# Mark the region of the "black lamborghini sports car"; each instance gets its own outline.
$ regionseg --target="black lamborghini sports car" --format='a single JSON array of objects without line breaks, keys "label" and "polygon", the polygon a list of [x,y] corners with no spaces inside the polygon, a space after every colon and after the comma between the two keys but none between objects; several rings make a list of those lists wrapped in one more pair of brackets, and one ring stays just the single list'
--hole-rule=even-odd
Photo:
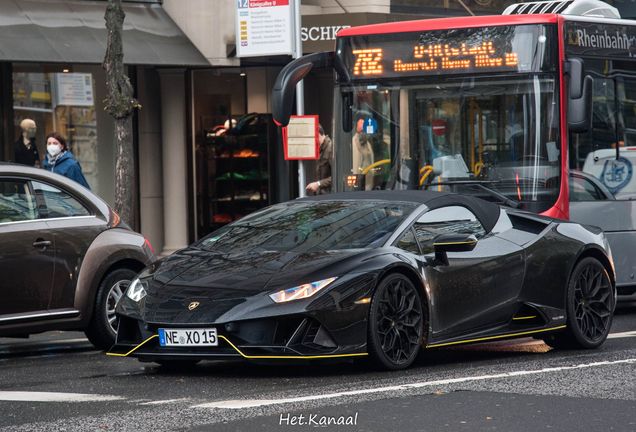
[{"label": "black lamborghini sports car", "polygon": [[537,336],[553,347],[594,348],[602,344],[609,333],[615,305],[615,277],[611,254],[604,233],[599,229],[510,209],[474,197],[443,192],[421,191],[369,191],[318,196],[274,205],[229,224],[188,247],[145,269],[133,280],[116,308],[119,321],[117,340],[110,354],[169,364],[190,364],[205,359],[238,359],[292,361],[343,359],[367,356],[381,368],[396,370],[409,367],[421,349],[518,337]]}]

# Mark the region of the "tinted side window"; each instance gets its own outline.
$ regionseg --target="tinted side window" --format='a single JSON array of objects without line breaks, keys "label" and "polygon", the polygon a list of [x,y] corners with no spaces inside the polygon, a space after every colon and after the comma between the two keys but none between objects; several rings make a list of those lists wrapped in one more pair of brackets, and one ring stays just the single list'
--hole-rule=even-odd
[{"label": "tinted side window", "polygon": [[37,208],[35,198],[27,182],[8,180],[0,180],[0,223],[30,220],[38,218]]},{"label": "tinted side window", "polygon": [[478,239],[483,237],[486,233],[483,227],[475,215],[469,210],[463,207],[457,206],[448,206],[429,211],[420,217],[414,226],[417,238],[419,242],[423,254],[434,253],[434,248],[433,244],[436,238],[444,234],[474,234]]},{"label": "tinted side window", "polygon": [[396,243],[395,246],[408,252],[414,253],[415,254],[419,254],[420,252],[416,238],[412,229],[408,229]]},{"label": "tinted side window", "polygon": [[45,204],[48,211],[48,217],[51,218],[77,216],[86,216],[91,214],[85,206],[79,201],[67,193],[55,187],[45,184],[34,182],[36,191],[44,201]]}]

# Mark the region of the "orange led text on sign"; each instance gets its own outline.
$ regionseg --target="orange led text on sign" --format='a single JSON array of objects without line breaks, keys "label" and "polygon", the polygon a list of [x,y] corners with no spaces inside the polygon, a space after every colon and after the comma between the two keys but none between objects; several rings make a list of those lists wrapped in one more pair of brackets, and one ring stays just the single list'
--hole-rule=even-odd
[{"label": "orange led text on sign", "polygon": [[367,49],[353,50],[352,53],[358,56],[353,70],[354,75],[361,75],[380,74],[383,72],[382,67],[379,62],[382,58],[382,51],[381,47],[376,49]]},{"label": "orange led text on sign", "polygon": [[[448,44],[442,45],[414,46],[414,57],[422,60],[426,54],[430,58],[430,62],[420,62],[404,64],[399,60],[394,61],[395,71],[400,72],[418,70],[429,70],[438,68],[434,58],[441,58],[440,64],[442,69],[455,69],[475,67],[486,67],[513,66],[517,65],[517,53],[506,53],[504,58],[491,58],[490,55],[496,53],[492,41],[487,41],[478,46],[467,48],[466,44],[462,43],[460,48],[452,48]],[[474,56],[474,60],[468,59],[455,60],[451,57],[462,56]]]},{"label": "orange led text on sign", "polygon": [[[506,53],[504,57],[490,56],[496,53],[492,41],[485,41],[480,45],[468,48],[464,42],[460,48],[454,48],[446,44],[419,46],[414,47],[414,58],[424,60],[405,63],[401,59],[394,60],[394,72],[428,71],[440,69],[467,69],[472,67],[481,68],[487,68],[518,65],[518,53]],[[382,59],[382,48],[363,49],[353,50],[352,53],[357,56],[353,71],[354,75],[360,75],[383,74],[383,68],[379,63]],[[459,56],[471,56],[474,58],[454,58]]]}]

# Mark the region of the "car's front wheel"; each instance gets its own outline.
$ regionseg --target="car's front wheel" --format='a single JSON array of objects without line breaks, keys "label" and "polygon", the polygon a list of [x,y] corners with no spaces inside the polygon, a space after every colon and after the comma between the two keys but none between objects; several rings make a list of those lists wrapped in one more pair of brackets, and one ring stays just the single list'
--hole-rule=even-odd
[{"label": "car's front wheel", "polygon": [[119,300],[125,293],[137,273],[133,270],[124,268],[120,268],[109,272],[104,278],[99,286],[90,323],[85,333],[90,342],[98,348],[105,350],[109,349],[114,345],[116,336],[117,324],[117,319],[115,313],[115,308]]},{"label": "car's front wheel", "polygon": [[575,268],[570,279],[567,294],[567,327],[565,331],[548,336],[543,340],[550,346],[557,348],[590,349],[599,347],[606,339],[611,327],[615,302],[614,289],[607,273],[602,264],[594,258],[588,257],[580,261]]},{"label": "car's front wheel", "polygon": [[375,365],[383,369],[394,370],[404,369],[411,365],[420,350],[424,326],[424,314],[419,293],[411,281],[402,274],[391,274],[381,280],[373,296],[370,306],[370,312],[368,324],[368,348],[371,359]]}]

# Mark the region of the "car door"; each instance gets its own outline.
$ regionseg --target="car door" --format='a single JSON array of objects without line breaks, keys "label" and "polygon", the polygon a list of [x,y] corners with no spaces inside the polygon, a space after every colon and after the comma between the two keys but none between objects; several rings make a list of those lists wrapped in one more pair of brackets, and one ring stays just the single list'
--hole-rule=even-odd
[{"label": "car door", "polygon": [[[457,206],[448,206],[427,211],[413,224],[425,265],[424,270],[430,293],[433,314],[431,318],[433,338],[468,332],[505,322],[509,319],[514,303],[510,299],[516,297],[522,286],[524,271],[523,251],[519,246],[486,232],[474,213],[465,207]],[[447,252],[448,266],[435,260],[434,245],[435,239],[444,234],[460,234],[474,234],[478,240],[476,247],[470,252]]]},{"label": "car door", "polygon": [[55,261],[54,239],[45,221],[41,219],[32,186],[28,180],[0,178],[0,324],[4,324],[17,320],[24,319],[25,314],[45,312],[48,306],[53,280]]},{"label": "car door", "polygon": [[105,229],[105,221],[97,218],[80,199],[74,196],[70,192],[49,184],[33,181],[37,200],[41,208],[41,213],[45,213],[47,226],[54,238],[56,250],[55,261],[55,270],[52,289],[48,309],[53,310],[65,309],[74,307],[77,278],[85,255],[92,242],[99,233]]}]

